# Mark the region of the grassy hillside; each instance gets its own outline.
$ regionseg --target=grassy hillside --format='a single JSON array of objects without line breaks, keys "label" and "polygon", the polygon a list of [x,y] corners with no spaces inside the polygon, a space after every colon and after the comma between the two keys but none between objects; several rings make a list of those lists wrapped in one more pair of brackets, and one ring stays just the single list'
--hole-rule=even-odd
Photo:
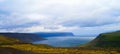
[{"label": "grassy hillside", "polygon": [[36,41],[45,40],[45,39],[40,37],[40,36],[34,34],[28,33],[0,33],[0,35],[5,36],[10,38],[14,38],[19,40],[31,43],[32,42]]},{"label": "grassy hillside", "polygon": [[82,46],[91,47],[120,47],[120,31],[118,31],[116,32],[104,33],[99,35],[99,36],[89,43],[88,43]]},{"label": "grassy hillside", "polygon": [[17,39],[7,37],[0,35],[0,45],[9,44],[21,43],[23,41],[20,41]]},{"label": "grassy hillside", "polygon": [[53,47],[46,45],[41,45],[43,44],[38,45],[26,44],[17,44],[13,45],[5,45],[1,47],[8,47],[20,50],[24,51],[28,51],[40,54],[119,54],[120,53],[120,49],[118,48],[119,49],[115,48],[84,48],[80,47],[72,48],[61,48]]}]

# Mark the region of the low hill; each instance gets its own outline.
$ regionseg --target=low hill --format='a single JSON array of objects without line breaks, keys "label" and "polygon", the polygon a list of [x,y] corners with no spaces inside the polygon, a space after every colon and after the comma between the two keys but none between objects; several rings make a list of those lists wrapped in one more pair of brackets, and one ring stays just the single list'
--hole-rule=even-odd
[{"label": "low hill", "polygon": [[3,36],[0,36],[0,45],[12,44],[21,43],[23,42],[21,41],[20,41],[17,39],[7,37]]},{"label": "low hill", "polygon": [[29,50],[30,51],[24,50],[22,49],[28,49],[36,47],[36,48],[40,47],[41,48],[50,48],[51,46],[46,45],[42,44],[38,45],[34,45],[30,43],[28,43],[24,41],[19,40],[14,38],[12,38],[2,35],[0,35],[0,54],[37,54],[36,52],[34,53],[33,52]]},{"label": "low hill", "polygon": [[28,42],[32,42],[37,41],[44,40],[46,39],[42,38],[39,36],[35,34],[27,33],[0,33],[0,35],[8,37],[17,39],[23,41]]},{"label": "low hill", "polygon": [[38,33],[34,33],[37,35],[44,37],[52,37],[65,36],[74,36],[74,34],[70,32],[40,32]]},{"label": "low hill", "polygon": [[101,34],[92,41],[82,46],[91,47],[120,47],[120,31],[115,32],[105,33]]}]

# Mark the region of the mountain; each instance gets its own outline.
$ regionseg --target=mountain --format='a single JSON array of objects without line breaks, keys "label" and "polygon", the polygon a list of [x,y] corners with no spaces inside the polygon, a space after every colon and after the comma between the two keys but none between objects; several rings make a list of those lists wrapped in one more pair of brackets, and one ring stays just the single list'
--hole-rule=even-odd
[{"label": "mountain", "polygon": [[34,33],[37,35],[44,37],[53,37],[66,36],[74,36],[74,34],[70,32],[40,32],[38,33]]},{"label": "mountain", "polygon": [[27,42],[32,42],[37,41],[44,40],[46,39],[42,38],[39,36],[35,34],[27,33],[0,33],[0,35],[12,38],[16,39]]},{"label": "mountain", "polygon": [[92,41],[82,46],[91,47],[120,47],[120,31],[117,31],[115,32],[103,33],[101,34]]}]

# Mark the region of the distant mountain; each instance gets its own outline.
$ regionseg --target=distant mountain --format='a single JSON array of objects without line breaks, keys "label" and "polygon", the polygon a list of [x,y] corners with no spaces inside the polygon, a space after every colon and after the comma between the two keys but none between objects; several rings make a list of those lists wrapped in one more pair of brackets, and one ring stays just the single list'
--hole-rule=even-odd
[{"label": "distant mountain", "polygon": [[70,32],[39,32],[34,34],[44,37],[58,37],[61,36],[59,37],[64,36],[74,36],[74,34]]},{"label": "distant mountain", "polygon": [[82,46],[91,47],[120,47],[120,31],[118,31],[116,32],[104,33],[99,35],[99,36],[92,41],[87,44],[86,44]]},{"label": "distant mountain", "polygon": [[0,36],[4,36],[16,39],[27,42],[32,42],[37,41],[44,40],[46,39],[42,38],[39,36],[35,34],[27,33],[0,33]]}]

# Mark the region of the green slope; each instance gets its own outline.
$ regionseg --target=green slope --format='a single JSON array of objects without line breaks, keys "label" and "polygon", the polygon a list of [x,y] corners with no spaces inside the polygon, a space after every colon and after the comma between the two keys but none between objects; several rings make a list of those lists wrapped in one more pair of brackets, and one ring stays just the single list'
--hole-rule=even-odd
[{"label": "green slope", "polygon": [[11,44],[21,43],[22,42],[17,39],[7,37],[0,35],[0,45]]},{"label": "green slope", "polygon": [[0,33],[0,35],[8,37],[17,39],[21,41],[29,42],[30,43],[36,41],[47,40],[35,34],[29,33]]},{"label": "green slope", "polygon": [[1,35],[0,36],[0,54],[37,54],[36,52],[34,53],[33,53],[34,51],[33,52],[31,51],[34,47],[35,49],[42,48],[51,48],[51,46],[42,44],[36,45],[30,44],[32,43],[27,43],[17,39],[8,37]]},{"label": "green slope", "polygon": [[120,31],[118,31],[116,32],[104,33],[99,35],[99,36],[92,41],[84,45],[81,46],[90,47],[120,47]]}]

